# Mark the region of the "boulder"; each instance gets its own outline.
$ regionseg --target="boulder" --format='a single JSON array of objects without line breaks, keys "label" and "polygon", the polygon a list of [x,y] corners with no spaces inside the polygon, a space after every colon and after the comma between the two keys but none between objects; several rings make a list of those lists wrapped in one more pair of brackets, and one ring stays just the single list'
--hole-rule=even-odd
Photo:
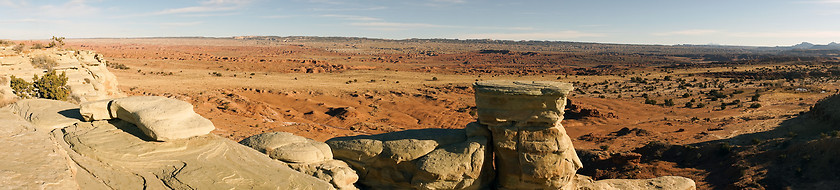
[{"label": "boulder", "polygon": [[35,126],[19,117],[7,109],[0,109],[0,143],[0,149],[3,153],[0,156],[0,186],[4,189],[80,189],[73,175],[77,169],[68,164],[69,157],[65,151],[59,147],[55,146],[55,142],[48,133],[36,131]]},{"label": "boulder", "polygon": [[[209,134],[215,127],[209,120],[195,113],[191,104],[183,101],[163,97],[149,96],[134,96],[132,97],[121,98],[112,100],[109,106],[110,115],[114,117],[134,124],[148,136],[157,141],[164,141],[187,138]],[[92,113],[93,111],[86,111],[84,113]]]},{"label": "boulder", "polygon": [[418,172],[411,181],[419,185],[420,189],[479,189],[483,188],[481,182],[493,181],[493,169],[487,169],[485,163],[492,159],[492,152],[486,149],[488,139],[479,136],[470,138],[464,142],[449,145],[435,150],[416,161]]},{"label": "boulder", "polygon": [[81,189],[278,189],[334,189],[328,182],[290,169],[285,163],[274,160],[257,151],[230,140],[212,134],[163,142],[150,141],[143,131],[132,124],[122,120],[84,122],[59,130],[53,130],[52,135],[60,148],[68,153],[70,159],[61,160],[81,169],[76,171],[76,178]]},{"label": "boulder", "polygon": [[286,162],[297,163],[312,163],[332,160],[333,156],[329,146],[327,144],[303,137],[297,136],[293,134],[284,132],[273,132],[271,133],[266,133],[253,136],[240,141],[241,144],[250,147],[266,154],[271,158]]},{"label": "boulder", "polygon": [[337,189],[358,189],[353,185],[359,178],[355,171],[350,168],[345,162],[333,159],[333,155],[330,148],[327,144],[303,137],[297,136],[291,133],[281,132],[270,132],[249,137],[239,142],[239,143],[266,154],[271,158],[284,162],[287,162],[289,167],[300,172],[310,175],[322,180],[330,182]]},{"label": "boulder", "polygon": [[696,189],[696,185],[694,181],[688,178],[675,176],[666,176],[648,179],[609,179],[593,181],[589,177],[578,175],[579,179],[577,181],[577,190],[614,190],[637,189],[647,189],[654,190],[652,189],[671,190],[692,190]]},{"label": "boulder", "polygon": [[573,187],[573,183],[576,171],[582,167],[581,163],[564,128],[560,125],[567,96],[572,89],[571,84],[556,82],[491,81],[475,83],[478,122],[489,130],[492,136],[498,177],[498,185],[504,189],[561,189]]},{"label": "boulder", "polygon": [[80,113],[85,121],[104,120],[109,120],[115,117],[111,115],[111,111],[109,110],[112,99],[107,99],[103,100],[85,102],[80,104]]},{"label": "boulder", "polygon": [[373,189],[480,189],[488,187],[493,178],[492,160],[488,146],[489,140],[483,136],[479,136],[468,138],[464,129],[421,129],[366,136],[339,137],[328,140],[327,143],[333,151],[335,158],[347,162],[360,176],[359,182],[361,186]]},{"label": "boulder", "polygon": [[32,124],[36,130],[48,132],[54,129],[66,127],[82,121],[78,106],[67,102],[55,100],[43,99],[23,99],[9,105],[5,108]]},{"label": "boulder", "polygon": [[305,164],[297,163],[288,163],[289,167],[300,172],[313,176],[317,178],[331,183],[336,189],[345,190],[350,190],[359,189],[354,185],[359,179],[359,177],[355,171],[345,162],[338,160],[328,160],[322,162]]}]

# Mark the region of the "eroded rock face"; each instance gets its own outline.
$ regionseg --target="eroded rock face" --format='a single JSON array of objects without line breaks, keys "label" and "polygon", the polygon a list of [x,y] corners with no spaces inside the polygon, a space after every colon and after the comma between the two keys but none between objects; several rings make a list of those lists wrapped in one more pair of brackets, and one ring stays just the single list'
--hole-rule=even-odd
[{"label": "eroded rock face", "polygon": [[359,185],[374,189],[486,189],[493,178],[492,157],[491,152],[488,148],[488,140],[486,136],[476,136],[468,137],[465,130],[453,129],[424,129],[420,130],[412,130],[369,136],[358,136],[334,138],[327,141],[336,159],[346,161],[360,176]]},{"label": "eroded rock face", "polygon": [[52,134],[60,147],[68,152],[73,165],[80,170],[75,174],[81,189],[275,189],[279,187],[283,189],[333,189],[332,185],[324,181],[291,169],[281,162],[272,159],[257,151],[216,135],[207,135],[191,138],[160,142],[150,141],[145,134],[132,124],[121,120],[110,120],[79,123],[60,130],[54,130]]},{"label": "eroded rock face", "polygon": [[582,167],[581,163],[564,128],[560,123],[562,119],[567,94],[573,89],[569,83],[547,82],[490,81],[475,83],[477,112],[480,124],[486,126],[490,131],[492,135],[496,165],[498,173],[497,177],[499,188],[508,189],[572,189],[576,171]]},{"label": "eroded rock face", "polygon": [[207,119],[194,112],[192,105],[186,102],[174,99],[164,97],[146,96],[133,96],[130,97],[83,103],[80,110],[82,117],[89,121],[100,119],[110,119],[117,118],[134,124],[148,136],[157,141],[164,141],[187,138],[204,135],[215,129],[214,125]]},{"label": "eroded rock face", "polygon": [[[18,98],[11,90],[8,80],[10,76],[15,76],[32,83],[32,77],[35,73],[41,77],[46,70],[54,70],[60,73],[64,72],[68,78],[67,85],[69,92],[68,101],[75,103],[122,97],[126,96],[118,89],[117,77],[107,70],[107,61],[103,59],[101,55],[88,51],[81,50],[77,51],[64,51],[55,49],[31,50],[25,51],[28,53],[16,53],[9,47],[0,47],[0,56],[4,57],[0,61],[0,106],[5,102],[11,102]],[[56,65],[51,65],[47,67],[32,64],[31,60],[35,58],[42,58],[54,61]]]},{"label": "eroded rock face", "polygon": [[0,141],[2,152],[0,156],[0,186],[4,189],[80,189],[76,181],[74,175],[76,169],[68,164],[69,158],[66,152],[62,149],[56,146],[48,133],[41,131],[36,131],[34,126],[29,123],[7,109],[0,109]]},{"label": "eroded rock face", "polygon": [[345,162],[333,159],[333,155],[329,146],[325,143],[283,132],[273,132],[252,136],[241,141],[239,143],[264,153],[274,159],[284,162],[293,169],[331,183],[337,189],[357,189],[354,185],[359,178],[355,171],[350,168]]},{"label": "eroded rock face", "polygon": [[0,106],[4,106],[17,100],[18,99],[10,85],[10,77],[8,76],[0,76]]}]

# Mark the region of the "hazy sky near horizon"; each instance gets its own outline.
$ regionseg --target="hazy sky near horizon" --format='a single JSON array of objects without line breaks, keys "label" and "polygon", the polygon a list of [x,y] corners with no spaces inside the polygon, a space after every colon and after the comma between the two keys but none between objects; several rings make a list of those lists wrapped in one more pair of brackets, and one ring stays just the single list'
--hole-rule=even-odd
[{"label": "hazy sky near horizon", "polygon": [[223,37],[249,35],[294,36],[341,36],[397,39],[414,38],[500,39],[511,40],[539,40],[645,44],[706,44],[775,46],[796,44],[804,41],[819,44],[840,41],[840,0],[598,0],[576,1],[550,0],[523,0],[519,1],[483,0],[287,0],[280,1],[260,0],[150,0],[140,1],[106,0],[0,0],[0,39],[47,39],[53,35],[71,38],[117,37],[157,37],[200,36]]}]

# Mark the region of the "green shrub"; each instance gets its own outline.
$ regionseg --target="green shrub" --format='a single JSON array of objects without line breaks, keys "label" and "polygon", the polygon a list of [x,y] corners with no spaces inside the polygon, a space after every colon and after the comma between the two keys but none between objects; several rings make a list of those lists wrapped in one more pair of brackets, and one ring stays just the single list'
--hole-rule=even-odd
[{"label": "green shrub", "polygon": [[674,101],[671,99],[665,99],[663,105],[665,106],[669,106],[667,107],[673,106],[675,105]]},{"label": "green shrub", "polygon": [[10,83],[11,87],[16,95],[21,98],[31,98],[35,95],[33,83],[30,83],[21,78],[18,78],[13,75],[9,78],[11,78]]},{"label": "green shrub", "polygon": [[41,98],[59,100],[66,100],[69,95],[69,90],[66,86],[68,78],[63,71],[59,76],[55,71],[51,71],[40,77],[34,75],[32,84],[24,80],[11,75],[11,86],[17,96],[24,98]]},{"label": "green shrub", "polygon": [[69,90],[66,86],[68,78],[63,71],[59,76],[55,71],[51,71],[40,78],[36,74],[33,80],[34,86],[38,93],[38,97],[41,98],[51,99],[58,100],[66,100],[69,94]]},{"label": "green shrub", "polygon": [[762,105],[758,103],[754,103],[752,104],[751,104],[749,108],[760,108],[761,106]]}]

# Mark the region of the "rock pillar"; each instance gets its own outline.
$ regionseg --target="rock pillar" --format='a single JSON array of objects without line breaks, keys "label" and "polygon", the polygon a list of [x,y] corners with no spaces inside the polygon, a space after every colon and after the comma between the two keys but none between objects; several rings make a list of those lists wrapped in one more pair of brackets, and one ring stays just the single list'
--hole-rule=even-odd
[{"label": "rock pillar", "polygon": [[569,137],[560,122],[563,118],[565,104],[567,96],[573,88],[571,84],[558,82],[490,81],[474,83],[477,109],[479,123],[491,130],[497,171],[497,180],[499,189],[574,189],[573,181],[577,170],[582,166]]}]

